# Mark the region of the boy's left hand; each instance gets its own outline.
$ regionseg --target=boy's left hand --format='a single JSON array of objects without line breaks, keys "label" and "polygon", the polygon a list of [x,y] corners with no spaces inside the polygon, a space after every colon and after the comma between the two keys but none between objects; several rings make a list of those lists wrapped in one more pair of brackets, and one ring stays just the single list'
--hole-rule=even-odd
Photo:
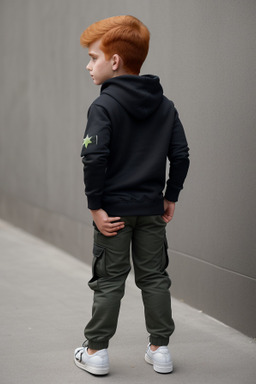
[{"label": "boy's left hand", "polygon": [[162,217],[165,222],[168,223],[172,220],[174,214],[175,208],[175,202],[171,202],[165,199],[164,200],[164,215]]},{"label": "boy's left hand", "polygon": [[97,209],[99,210],[90,210],[94,221],[99,231],[105,236],[109,237],[117,235],[118,231],[123,228],[124,228],[124,222],[122,221],[118,221],[122,218],[118,217],[109,217],[107,213],[102,209]]}]

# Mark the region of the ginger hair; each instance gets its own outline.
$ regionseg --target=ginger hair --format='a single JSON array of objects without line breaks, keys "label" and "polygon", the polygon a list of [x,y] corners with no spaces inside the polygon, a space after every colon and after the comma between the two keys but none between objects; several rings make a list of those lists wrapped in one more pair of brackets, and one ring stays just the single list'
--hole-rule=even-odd
[{"label": "ginger hair", "polygon": [[104,52],[106,59],[109,60],[114,54],[118,54],[122,59],[124,68],[128,73],[135,74],[139,74],[142,65],[148,54],[150,34],[148,28],[138,19],[129,15],[125,15],[121,16],[116,16],[101,20],[90,25],[81,35],[80,42],[83,47],[87,47],[92,43],[100,39],[101,39],[100,49]]}]

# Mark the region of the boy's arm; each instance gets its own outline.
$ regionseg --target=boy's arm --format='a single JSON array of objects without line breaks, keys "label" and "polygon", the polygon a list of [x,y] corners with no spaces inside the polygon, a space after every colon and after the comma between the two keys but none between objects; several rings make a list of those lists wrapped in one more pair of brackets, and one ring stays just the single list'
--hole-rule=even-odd
[{"label": "boy's arm", "polygon": [[104,109],[96,105],[92,105],[88,112],[88,119],[84,137],[84,141],[81,154],[82,158],[84,175],[85,193],[87,197],[88,204],[88,208],[92,210],[97,210],[102,208],[101,203],[103,192],[104,191],[105,177],[109,154],[109,148],[111,132],[111,123]]},{"label": "boy's arm", "polygon": [[111,132],[111,124],[107,114],[103,108],[96,105],[92,105],[88,112],[88,121],[84,137],[84,141],[81,154],[82,158],[84,174],[85,193],[88,201],[88,208],[90,209],[94,222],[101,233],[106,236],[115,236],[119,230],[124,227],[124,222],[120,221],[120,217],[109,217],[107,213],[102,208],[101,201],[104,190],[105,178],[109,154],[109,148]]},{"label": "boy's arm", "polygon": [[183,188],[183,184],[187,175],[188,170],[189,166],[189,150],[184,130],[181,122],[179,118],[178,113],[175,108],[175,112],[173,128],[170,146],[169,149],[168,158],[170,162],[169,174],[169,178],[167,182],[167,186],[165,194],[165,199],[170,202],[174,202],[178,201],[179,193]]}]

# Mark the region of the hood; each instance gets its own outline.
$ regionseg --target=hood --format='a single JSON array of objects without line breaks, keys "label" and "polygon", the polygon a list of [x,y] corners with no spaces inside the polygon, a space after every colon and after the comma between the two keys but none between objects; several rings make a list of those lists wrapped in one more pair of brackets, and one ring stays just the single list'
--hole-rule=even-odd
[{"label": "hood", "polygon": [[135,76],[137,75],[123,75],[108,80],[103,83],[101,89],[101,94],[107,94],[115,99],[130,114],[135,118],[139,120],[142,120],[148,117],[157,109],[161,102],[163,97],[163,90],[158,77],[151,75]]}]

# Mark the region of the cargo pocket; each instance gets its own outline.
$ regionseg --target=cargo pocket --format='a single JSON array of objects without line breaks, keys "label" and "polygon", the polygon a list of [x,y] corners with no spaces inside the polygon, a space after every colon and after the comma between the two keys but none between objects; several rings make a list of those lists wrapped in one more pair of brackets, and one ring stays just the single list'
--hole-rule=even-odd
[{"label": "cargo pocket", "polygon": [[106,274],[106,266],[105,253],[105,249],[101,247],[96,244],[94,244],[93,248],[93,252],[92,273],[92,277],[88,284],[91,289],[95,290],[97,287],[97,282],[99,278],[105,276]]},{"label": "cargo pocket", "polygon": [[165,237],[163,246],[162,261],[162,271],[165,271],[169,264],[168,246],[168,242],[166,236]]}]

